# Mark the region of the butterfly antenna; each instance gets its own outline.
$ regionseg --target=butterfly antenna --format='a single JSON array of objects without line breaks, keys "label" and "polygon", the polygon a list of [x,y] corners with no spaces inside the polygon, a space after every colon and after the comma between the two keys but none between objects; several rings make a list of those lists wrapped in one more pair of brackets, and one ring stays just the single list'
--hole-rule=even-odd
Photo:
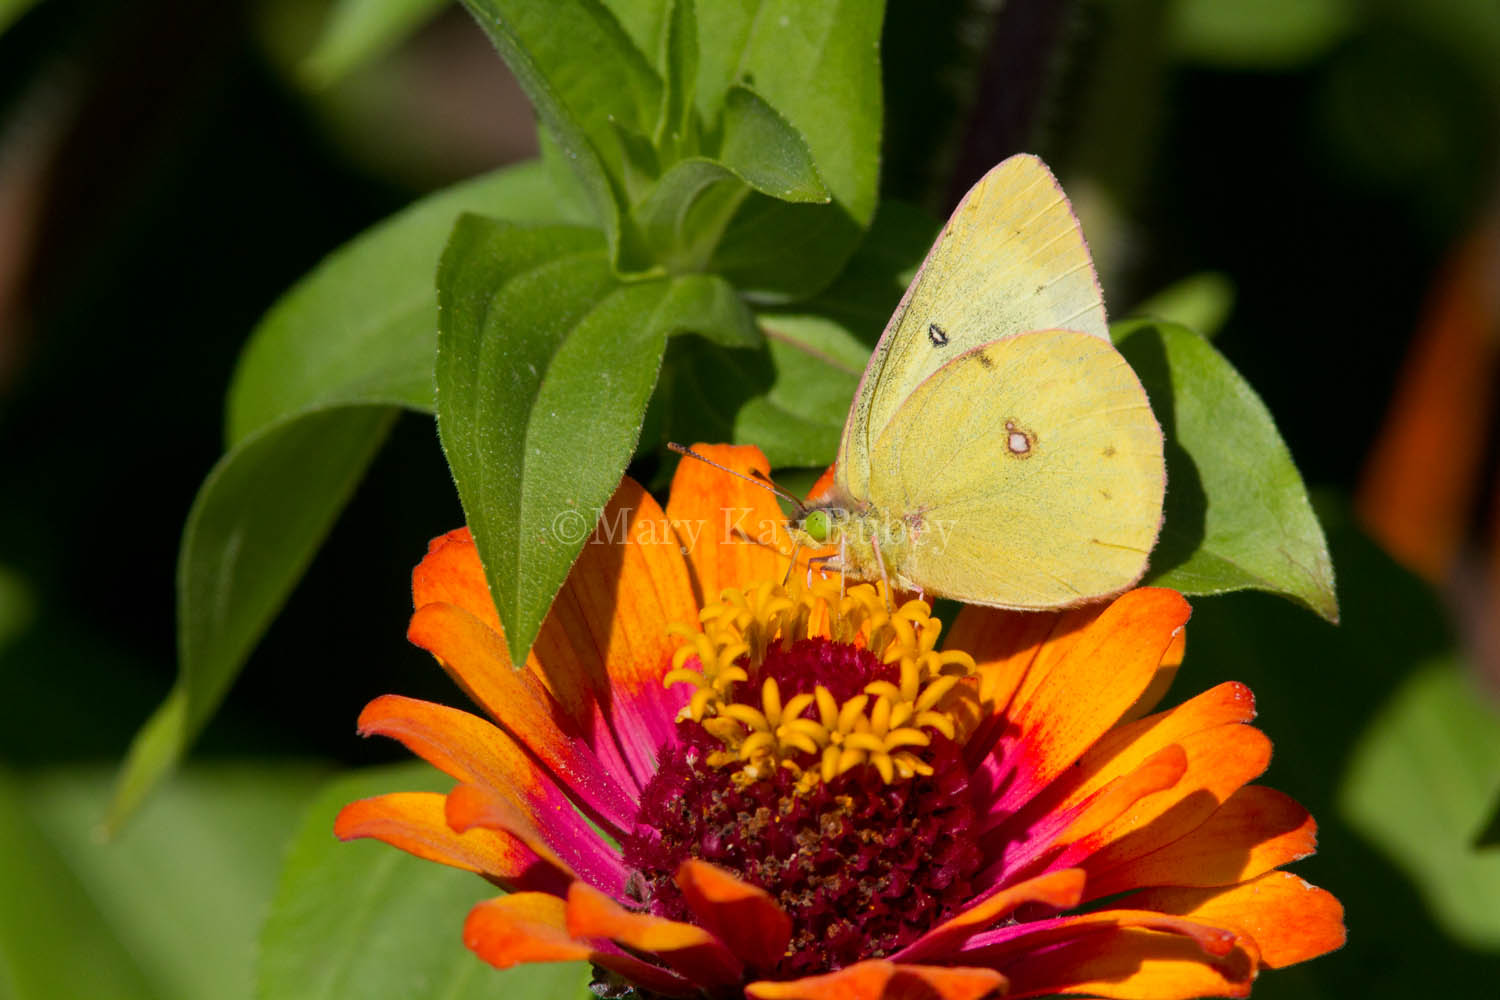
[{"label": "butterfly antenna", "polygon": [[810,508],[802,500],[757,471],[747,475],[710,459],[685,446],[669,441],[666,447],[680,454],[697,460],[726,473],[751,483],[774,494],[792,504],[796,508],[798,517],[805,515]]}]

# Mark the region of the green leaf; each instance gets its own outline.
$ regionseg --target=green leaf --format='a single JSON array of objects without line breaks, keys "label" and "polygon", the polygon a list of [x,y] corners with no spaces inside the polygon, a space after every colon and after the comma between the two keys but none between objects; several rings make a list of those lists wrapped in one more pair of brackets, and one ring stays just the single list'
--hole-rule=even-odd
[{"label": "green leaf", "polygon": [[669,272],[678,273],[703,270],[734,213],[751,189],[738,177],[718,162],[697,157],[677,162],[662,175],[650,192],[631,214],[652,261]]},{"label": "green leaf", "polygon": [[133,740],[106,823],[117,828],[180,757],[216,707],[261,635],[295,585],[382,441],[397,406],[431,410],[437,311],[433,284],[440,252],[457,215],[470,209],[504,212],[522,218],[549,218],[560,210],[542,165],[531,163],[498,171],[425,198],[335,251],[281,298],[261,321],[241,358],[229,393],[228,411],[229,450],[200,490],[179,553],[178,601],[180,677],[172,692]]},{"label": "green leaf", "polygon": [[656,406],[662,441],[724,440],[758,445],[774,466],[826,466],[833,457],[855,388],[872,346],[894,310],[940,224],[914,206],[884,202],[864,242],[834,283],[802,306],[763,310],[756,314],[769,346],[767,351],[727,350],[691,339],[673,345],[669,353]]},{"label": "green leaf", "polygon": [[1339,43],[1357,24],[1360,6],[1352,0],[1180,0],[1169,8],[1168,38],[1180,57],[1213,66],[1262,69],[1288,69],[1314,61]]},{"label": "green leaf", "polygon": [[259,638],[283,604],[358,483],[396,416],[396,409],[377,406],[349,406],[301,414],[255,432],[226,453],[200,488],[184,529],[177,571],[179,678],[172,694],[133,741],[121,771],[107,823],[117,828],[185,751],[220,703]]},{"label": "green leaf", "polygon": [[[6,887],[0,894],[0,987],[8,1000],[38,1000],[59,996],[106,996],[129,1000],[155,1000],[160,994],[90,896],[89,889],[70,868],[58,845],[53,844],[27,812],[29,803],[23,783],[0,768],[0,883]],[[78,955],[88,955],[88,961],[76,961]]]},{"label": "green leaf", "polygon": [[[1450,662],[1454,645],[1450,616],[1429,585],[1402,568],[1358,529],[1345,497],[1331,494],[1314,497],[1340,572],[1341,625],[1335,627],[1288,602],[1250,591],[1196,602],[1187,630],[1187,658],[1173,688],[1180,700],[1227,680],[1247,683],[1255,693],[1256,725],[1275,743],[1270,769],[1259,781],[1286,792],[1311,811],[1318,823],[1318,853],[1291,866],[1297,875],[1336,894],[1345,909],[1350,941],[1341,951],[1293,969],[1268,972],[1256,982],[1254,996],[1305,996],[1281,990],[1292,972],[1300,982],[1316,984],[1327,998],[1457,997],[1471,994],[1473,983],[1492,982],[1500,968],[1500,953],[1459,943],[1435,920],[1427,890],[1392,860],[1393,855],[1350,824],[1345,793],[1335,794],[1349,765],[1363,758],[1364,734],[1375,734],[1374,719],[1393,717],[1385,708],[1419,671]],[[1394,774],[1386,807],[1401,811],[1427,809],[1431,800],[1394,794],[1407,786],[1403,763]],[[1472,835],[1474,825],[1443,832],[1442,851]],[[1386,823],[1407,823],[1407,817],[1386,817]]]},{"label": "green leaf", "polygon": [[35,4],[38,0],[0,0],[0,35],[15,22]]},{"label": "green leaf", "polygon": [[323,87],[335,82],[350,72],[392,48],[447,4],[447,0],[337,0],[326,19],[321,36],[303,66],[303,75],[312,86]]},{"label": "green leaf", "polygon": [[257,326],[237,365],[227,404],[229,444],[235,444],[268,425],[303,410],[350,402],[390,404],[425,410],[432,409],[432,361],[436,343],[437,313],[434,285],[438,261],[455,219],[464,212],[483,212],[525,222],[562,221],[566,214],[541,164],[534,161],[496,171],[422,199],[337,249],[282,296]]},{"label": "green leaf", "polygon": [[1476,851],[1471,842],[1484,823],[1490,802],[1500,793],[1500,715],[1456,660],[1432,662],[1406,681],[1373,718],[1359,740],[1340,791],[1340,808],[1346,819],[1414,880],[1439,923],[1453,936],[1476,947],[1500,949],[1500,854]]},{"label": "green leaf", "polygon": [[464,917],[472,906],[497,892],[477,875],[421,860],[375,840],[340,843],[331,833],[337,811],[347,802],[388,792],[416,790],[446,791],[453,781],[426,765],[412,764],[353,773],[328,783],[307,810],[293,840],[261,939],[257,994],[260,1000],[324,1000],[341,996],[377,1000],[423,996],[460,1000],[503,997],[507,1000],[583,1000],[591,973],[587,963],[530,964],[504,971],[493,969],[462,946]]},{"label": "green leaf", "polygon": [[16,1000],[80,997],[249,1000],[256,938],[288,837],[307,798],[321,779],[321,767],[254,765],[192,767],[144,809],[130,829],[109,843],[101,842],[95,824],[109,793],[109,776],[101,767],[73,768],[12,777],[0,775],[0,933],[0,980]]},{"label": "green leaf", "polygon": [[738,85],[728,90],[723,117],[723,136],[718,155],[726,167],[759,192],[786,202],[827,203],[832,197],[820,178],[805,140],[780,113],[752,90]]},{"label": "green leaf", "polygon": [[1474,847],[1481,849],[1492,849],[1500,846],[1500,797],[1496,797],[1488,810],[1489,817],[1473,840]]},{"label": "green leaf", "polygon": [[651,135],[659,113],[662,84],[658,74],[607,8],[594,0],[463,0],[530,98],[536,111],[580,179],[615,256],[633,257],[631,242],[621,230],[622,206],[633,200],[626,188],[624,137]]},{"label": "green leaf", "polygon": [[1221,272],[1205,271],[1185,277],[1162,289],[1127,311],[1126,317],[1162,320],[1182,325],[1210,339],[1214,338],[1232,311],[1236,290],[1231,279]]},{"label": "green leaf", "polygon": [[670,18],[678,16],[675,7],[682,5],[676,0],[600,0],[603,6],[609,10],[636,48],[653,60],[653,66],[662,76],[666,76],[665,57]]},{"label": "green leaf", "polygon": [[603,245],[591,230],[557,227],[529,229],[467,216],[455,228],[439,272],[440,328],[437,368],[439,434],[516,663],[522,663],[545,614],[586,537],[587,531],[555,532],[554,520],[561,515],[591,527],[616,485],[632,451],[665,345],[665,332],[651,326],[649,312],[667,290],[665,282],[623,286],[613,277]]},{"label": "green leaf", "polygon": [[592,230],[559,227],[520,227],[472,216],[460,219],[443,259],[439,279],[441,318],[437,369],[439,433],[516,663],[522,662],[547,610],[601,510],[617,486],[635,446],[669,334],[693,331],[726,343],[753,343],[756,335],[744,306],[722,280],[701,274],[622,284],[612,274],[601,238]]},{"label": "green leaf", "polygon": [[667,23],[662,56],[659,60],[664,77],[664,89],[661,114],[658,121],[654,137],[655,144],[669,163],[696,150],[699,138],[694,103],[698,70],[698,40],[694,0],[675,0],[671,4],[671,16]]},{"label": "green leaf", "polygon": [[754,89],[805,140],[818,176],[834,200],[827,206],[793,205],[760,195],[747,199],[711,266],[743,290],[769,302],[802,299],[830,283],[854,250],[876,209],[882,101],[878,48],[884,5],[790,0],[741,1],[714,6],[715,16],[699,23],[700,62],[696,93],[700,116],[706,121],[717,121],[735,84]]},{"label": "green leaf", "polygon": [[693,338],[674,345],[669,355],[660,399],[662,439],[681,441],[719,440],[758,445],[773,466],[826,464],[836,448],[852,395],[868,348],[840,325],[819,316],[779,314],[763,318],[767,350],[731,350]]},{"label": "green leaf", "polygon": [[1326,542],[1294,463],[1263,402],[1209,342],[1186,328],[1165,322],[1127,321],[1111,329],[1115,340],[1145,386],[1166,437],[1167,485],[1164,525],[1146,581],[1190,594],[1209,594],[1249,588],[1270,591],[1296,599],[1332,622],[1337,620],[1338,605]]}]

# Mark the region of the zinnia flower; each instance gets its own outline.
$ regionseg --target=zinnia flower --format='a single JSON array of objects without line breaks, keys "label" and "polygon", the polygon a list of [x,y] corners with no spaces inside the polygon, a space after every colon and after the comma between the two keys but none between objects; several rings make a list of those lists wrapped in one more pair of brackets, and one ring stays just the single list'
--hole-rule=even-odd
[{"label": "zinnia flower", "polygon": [[[474,906],[463,929],[466,944],[493,965],[587,959],[602,995],[830,1000],[1067,994],[1162,998],[1247,994],[1257,973],[1317,956],[1343,943],[1342,909],[1333,896],[1277,868],[1313,851],[1314,822],[1295,801],[1251,782],[1269,763],[1270,742],[1254,727],[1251,692],[1229,682],[1159,714],[1147,715],[1180,659],[1188,605],[1172,590],[1138,588],[1103,606],[1042,615],[964,608],[941,649],[940,624],[920,600],[890,608],[882,589],[786,574],[781,514],[768,495],[691,460],[679,467],[665,513],[635,482],[623,482],[556,601],[524,669],[513,669],[472,541],[463,529],[436,540],[414,574],[410,640],[428,650],[490,718],[389,694],[361,714],[360,732],[394,737],[459,782],[450,794],[396,793],[349,804],[336,821],[340,838],[375,837],[422,857],[478,872],[507,893]],[[704,451],[733,468],[767,468],[757,450],[722,447]]]}]

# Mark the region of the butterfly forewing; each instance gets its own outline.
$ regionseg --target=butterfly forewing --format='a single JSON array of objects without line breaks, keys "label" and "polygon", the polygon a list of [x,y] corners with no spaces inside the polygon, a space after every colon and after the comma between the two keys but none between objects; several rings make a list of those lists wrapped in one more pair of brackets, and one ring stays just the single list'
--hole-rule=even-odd
[{"label": "butterfly forewing", "polygon": [[872,447],[916,388],[948,362],[978,345],[1023,332],[1059,328],[1075,330],[1108,341],[1107,323],[1099,285],[1082,232],[1064,193],[1047,167],[1033,155],[1012,156],[991,170],[967,194],[942,231],[876,347],[862,379],[845,427],[838,462],[839,483],[853,499],[868,499]]},{"label": "butterfly forewing", "polygon": [[873,444],[868,500],[885,517],[899,520],[914,534],[900,570],[902,581],[939,596],[1004,607],[1043,608],[1075,604],[1119,592],[1140,579],[1159,530],[1165,479],[1161,433],[1141,384],[1123,357],[1108,342],[1075,331],[1049,330],[1016,335],[974,349],[951,360],[913,390]]}]

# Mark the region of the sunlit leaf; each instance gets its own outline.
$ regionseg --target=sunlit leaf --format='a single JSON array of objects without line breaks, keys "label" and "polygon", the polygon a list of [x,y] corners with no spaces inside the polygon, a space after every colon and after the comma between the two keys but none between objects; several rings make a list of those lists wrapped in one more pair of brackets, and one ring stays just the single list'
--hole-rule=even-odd
[{"label": "sunlit leaf", "polygon": [[805,139],[778,111],[752,90],[742,86],[733,86],[726,94],[719,156],[725,166],[755,190],[781,201],[823,203],[830,200],[830,193],[820,178]]},{"label": "sunlit leaf", "polygon": [[426,765],[413,764],[357,772],[331,781],[317,796],[298,825],[261,938],[256,994],[262,1000],[323,1000],[338,997],[384,1000],[422,996],[461,1000],[502,997],[506,1000],[583,1000],[591,973],[586,963],[531,964],[500,972],[475,957],[462,944],[463,921],[473,904],[497,894],[495,888],[474,874],[418,859],[377,841],[340,842],[331,834],[335,817],[344,803],[393,791],[447,791],[453,781]]},{"label": "sunlit leaf", "polygon": [[768,0],[716,6],[714,18],[699,17],[699,73],[696,97],[704,121],[717,120],[732,87],[739,84],[752,89],[805,140],[818,176],[833,198],[831,206],[793,205],[760,195],[750,196],[727,232],[712,266],[743,290],[770,302],[802,298],[829,284],[853,252],[876,208],[882,100],[878,52],[883,6]]},{"label": "sunlit leaf", "polygon": [[667,21],[660,68],[664,81],[663,103],[654,138],[657,145],[669,162],[697,150],[699,137],[694,102],[696,90],[699,57],[695,0],[675,0],[670,4],[671,18]]},{"label": "sunlit leaf", "polygon": [[1145,386],[1166,437],[1167,479],[1165,522],[1146,580],[1190,594],[1208,594],[1250,588],[1285,594],[1333,621],[1338,614],[1332,567],[1324,537],[1299,474],[1264,404],[1238,373],[1206,340],[1186,328],[1165,322],[1127,321],[1112,328],[1115,340]]},{"label": "sunlit leaf", "polygon": [[466,216],[456,227],[440,268],[440,328],[437,376],[439,433],[516,663],[522,662],[547,610],[633,453],[669,333],[705,331],[749,335],[736,325],[741,307],[732,295],[716,294],[701,274],[624,284],[614,277],[602,239],[594,230],[565,227],[522,227]]},{"label": "sunlit leaf", "polygon": [[620,251],[622,209],[629,197],[625,188],[626,136],[651,136],[660,107],[662,83],[649,61],[605,6],[585,0],[463,0],[528,95],[540,119],[589,194],[597,223],[604,229],[612,249],[633,258],[630,248]]},{"label": "sunlit leaf", "polygon": [[277,301],[257,326],[238,363],[228,398],[228,440],[231,445],[273,422],[308,408],[351,402],[388,404],[430,410],[432,406],[432,369],[437,323],[435,284],[438,259],[456,218],[464,212],[482,212],[521,222],[561,221],[565,217],[542,166],[535,161],[502,169],[426,197],[369,230],[329,255]]}]

